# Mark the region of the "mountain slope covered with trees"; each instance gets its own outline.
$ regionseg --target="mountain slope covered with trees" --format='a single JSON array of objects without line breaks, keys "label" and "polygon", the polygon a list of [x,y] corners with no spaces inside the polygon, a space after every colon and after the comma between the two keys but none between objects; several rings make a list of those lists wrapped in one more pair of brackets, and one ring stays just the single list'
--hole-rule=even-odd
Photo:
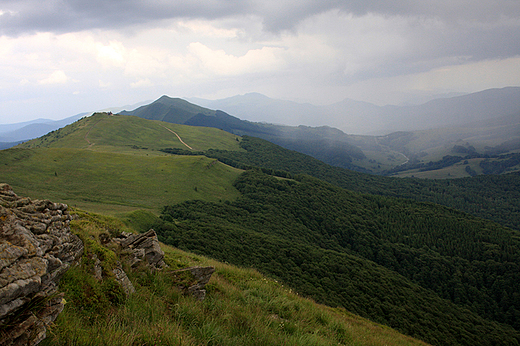
[{"label": "mountain slope covered with trees", "polygon": [[[340,306],[434,344],[443,345],[481,345],[502,342],[513,345],[520,341],[519,325],[520,299],[515,283],[520,281],[520,233],[460,212],[431,204],[422,204],[406,200],[365,195],[349,192],[311,177],[297,176],[295,180],[279,179],[253,170],[238,177],[235,185],[242,195],[236,201],[218,204],[194,201],[166,207],[161,220],[155,227],[162,240],[172,245],[241,265],[252,266],[277,277],[302,293],[332,306]],[[511,328],[495,323],[509,324]]]},{"label": "mountain slope covered with trees", "polygon": [[240,144],[244,151],[209,150],[206,155],[238,168],[260,167],[283,175],[285,171],[294,174],[307,174],[331,183],[342,188],[363,193],[392,197],[407,198],[427,202],[431,202],[462,210],[471,214],[491,220],[520,231],[520,172],[497,176],[492,175],[449,180],[400,179],[364,174],[328,165],[311,157],[279,147],[262,139],[244,136]]}]

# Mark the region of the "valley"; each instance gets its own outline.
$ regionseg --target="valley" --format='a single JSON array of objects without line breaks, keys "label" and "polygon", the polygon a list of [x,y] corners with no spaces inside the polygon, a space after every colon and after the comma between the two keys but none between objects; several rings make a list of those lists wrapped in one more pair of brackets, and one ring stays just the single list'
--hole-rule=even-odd
[{"label": "valley", "polygon": [[[435,345],[470,345],[503,343],[513,345],[520,341],[518,327],[520,304],[515,287],[520,241],[520,177],[517,173],[448,180],[399,179],[368,174],[328,165],[314,158],[255,137],[235,134],[217,128],[175,124],[133,116],[98,113],[39,138],[0,152],[0,176],[21,194],[34,198],[51,198],[89,212],[115,216],[138,231],[155,228],[161,241],[180,249],[236,265],[253,268],[282,282],[301,294],[333,307],[340,307]],[[225,114],[198,116],[225,120],[228,124],[232,119]],[[311,135],[315,129],[300,128]]]},{"label": "valley", "polygon": [[[123,115],[133,115],[144,119],[164,121],[168,123],[217,128],[240,136],[247,135],[261,138],[286,148],[311,156],[331,165],[365,173],[398,177],[413,177],[433,179],[449,179],[466,177],[482,174],[498,174],[520,171],[520,106],[517,101],[520,88],[488,89],[481,92],[457,97],[435,100],[419,106],[382,107],[350,100],[327,106],[316,106],[272,99],[260,94],[252,94],[214,101],[193,98],[192,103],[182,99],[163,96],[156,100],[129,111],[113,108]],[[82,113],[60,121],[48,121],[43,119],[32,122],[0,126],[0,147],[7,148],[73,122],[86,114]],[[350,126],[362,120],[364,130]],[[458,167],[467,160],[467,167]],[[38,128],[40,132],[34,132],[32,128]],[[196,103],[215,109],[205,108]]]}]

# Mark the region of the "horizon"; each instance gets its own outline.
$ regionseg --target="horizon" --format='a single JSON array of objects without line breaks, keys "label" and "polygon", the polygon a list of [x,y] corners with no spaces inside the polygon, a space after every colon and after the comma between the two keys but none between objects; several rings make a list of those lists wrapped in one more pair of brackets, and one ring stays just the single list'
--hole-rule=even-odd
[{"label": "horizon", "polygon": [[[155,98],[124,105],[114,105],[92,110],[85,110],[60,118],[44,118],[40,117],[11,123],[4,123],[0,122],[0,125],[14,125],[24,123],[32,123],[40,121],[60,121],[80,115],[89,116],[97,112],[111,111],[116,113],[122,111],[131,111],[142,106],[150,104],[165,96],[171,98],[179,98],[197,105],[197,100],[208,101],[218,101],[236,97],[241,97],[253,94],[256,94],[274,100],[293,102],[301,104],[305,104],[307,103],[314,106],[324,106],[331,105],[342,102],[346,100],[350,100],[355,102],[367,102],[346,98],[335,102],[323,104],[316,104],[305,101],[299,101],[274,98],[258,92],[249,92],[247,93],[234,95],[227,97],[214,99],[195,97],[190,97],[172,96],[165,94],[163,94]],[[441,96],[432,98],[420,103],[410,104],[395,105],[393,106],[404,107],[415,106],[424,104],[434,100],[451,98],[468,95],[473,93],[463,93],[463,94],[451,96]],[[476,91],[475,93],[477,93],[488,90],[509,88],[513,88],[517,86],[507,86],[502,88],[493,88]],[[381,107],[389,106],[389,104],[380,106]]]}]

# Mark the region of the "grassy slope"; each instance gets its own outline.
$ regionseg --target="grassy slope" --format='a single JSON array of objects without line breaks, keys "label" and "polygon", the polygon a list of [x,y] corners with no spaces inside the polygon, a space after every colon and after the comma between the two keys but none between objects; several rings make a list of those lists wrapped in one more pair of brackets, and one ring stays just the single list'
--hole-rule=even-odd
[{"label": "grassy slope", "polygon": [[[342,309],[336,309],[320,305],[299,296],[281,284],[260,274],[253,269],[241,269],[206,258],[183,252],[168,246],[163,246],[170,269],[154,273],[143,270],[129,274],[137,292],[126,299],[113,299],[119,292],[110,283],[112,279],[108,274],[101,282],[92,279],[90,253],[104,253],[102,265],[107,271],[117,257],[117,249],[103,247],[97,242],[90,241],[82,264],[70,270],[61,281],[60,288],[66,292],[66,307],[42,345],[359,345],[379,345],[400,346],[427,345],[422,342],[402,335],[391,329],[374,323],[351,314]],[[207,298],[201,302],[180,294],[175,288],[176,282],[167,271],[193,265],[213,265],[216,269],[207,287]],[[80,237],[99,240],[99,235],[109,230],[129,230],[115,219],[79,212],[80,218],[73,221],[72,228]]]},{"label": "grassy slope", "polygon": [[238,150],[238,143],[235,136],[217,129],[184,126],[145,120],[135,117],[96,114],[45,136],[8,150],[0,151],[0,176],[21,194],[36,198],[49,198],[87,209],[107,213],[116,213],[141,208],[157,212],[165,205],[193,199],[199,199],[216,201],[233,199],[239,194],[231,184],[241,171],[202,156],[180,156],[168,155],[157,150],[163,148],[177,148],[188,149],[166,127],[180,135],[184,142],[196,149],[223,148]]},{"label": "grassy slope", "polygon": [[61,201],[74,206],[86,207],[90,210],[103,210],[107,205],[112,209],[121,211],[142,208],[157,211],[164,205],[194,199],[211,200],[215,201],[232,199],[239,194],[231,185],[241,171],[201,156],[149,156],[96,152],[88,150],[60,149],[13,149],[0,152],[0,173],[2,180],[8,183],[22,195],[27,195],[33,198],[44,198]]},{"label": "grassy slope", "polygon": [[[112,165],[110,169],[100,173],[100,166],[105,166],[98,164],[87,166],[84,170],[90,178],[95,174],[99,174],[91,180],[87,180],[83,177],[75,177],[71,179],[72,184],[80,182],[86,187],[86,191],[79,192],[77,197],[84,193],[88,194],[91,188],[102,182],[102,186],[94,193],[92,193],[93,199],[89,203],[93,202],[106,203],[114,203],[114,200],[105,200],[106,197],[119,193],[124,193],[122,197],[126,206],[136,207],[136,205],[128,204],[128,202],[135,202],[134,198],[140,200],[148,198],[140,193],[136,193],[130,196],[126,194],[134,193],[134,187],[138,189],[143,182],[134,185],[130,184],[131,185],[120,183],[126,176],[115,176],[118,174],[127,174],[130,172],[125,172],[125,168],[129,168],[126,164],[135,158],[142,159],[154,159],[151,161],[137,161],[139,164],[133,164],[129,171],[136,176],[128,176],[129,181],[133,181],[137,177],[141,177],[147,173],[156,162],[155,159],[158,159],[165,154],[152,150],[156,148],[149,146],[150,140],[162,138],[153,134],[143,135],[143,142],[135,142],[139,137],[135,136],[131,136],[137,132],[126,133],[124,127],[120,126],[112,126],[114,122],[123,118],[98,115],[100,116],[84,119],[84,121],[76,124],[76,126],[84,126],[79,130],[83,131],[82,134],[78,131],[75,135],[75,139],[64,130],[53,133],[42,140],[48,143],[40,143],[49,146],[53,146],[57,147],[62,145],[57,140],[69,141],[73,144],[75,144],[84,149],[88,148],[89,145],[84,136],[88,134],[87,139],[95,145],[90,146],[89,150],[78,150],[78,152],[100,155],[109,155],[105,161],[107,165]],[[54,152],[66,151],[65,149],[35,149],[31,151],[19,151],[21,156],[13,158],[10,164],[6,164],[4,168],[16,177],[21,177],[23,170],[22,163],[29,158],[17,160],[25,156],[29,156],[35,152],[42,152],[44,156],[49,154],[54,150]],[[34,185],[44,185],[46,180],[40,179],[41,169],[32,172],[33,180],[23,182],[28,189],[32,189]],[[162,131],[168,136],[168,147],[186,148],[168,131]],[[52,165],[55,160],[49,157],[42,156],[34,158],[34,162],[42,165]],[[113,137],[110,143],[112,144],[115,142],[120,143],[116,146],[112,145],[103,145],[101,138],[101,131],[105,131],[105,135],[109,135]],[[234,136],[230,135],[228,143],[232,148],[238,144]],[[179,133],[183,139],[191,145],[190,141],[186,139],[192,129],[185,129],[187,133]],[[166,202],[158,201],[159,205],[153,202],[151,208],[158,208],[165,204],[174,203],[176,202]],[[197,198],[180,192],[178,196],[182,200]],[[117,166],[118,159],[116,156],[121,155],[121,161],[126,161],[122,168]],[[121,184],[111,190],[112,186],[104,180],[113,179],[113,184]],[[89,163],[88,157],[80,160],[79,164]],[[10,168],[14,166],[19,168],[18,173],[13,173]],[[189,157],[185,159],[207,160],[207,159],[199,157]],[[191,174],[191,176],[201,174],[201,169]],[[133,172],[136,166],[141,167],[141,171],[137,172]],[[61,159],[56,161],[66,165],[66,160]],[[111,154],[106,153],[112,151],[119,151],[117,155]],[[97,157],[91,161],[98,162],[102,162]],[[53,177],[60,178],[60,174],[56,173]],[[156,130],[165,130],[160,125]],[[52,176],[53,170],[47,170]],[[194,187],[192,187],[193,193],[197,192]],[[213,168],[213,166],[207,165],[205,167]],[[176,129],[177,125],[172,125],[174,129]],[[182,125],[177,128],[183,130]],[[89,189],[89,182],[93,185]],[[133,149],[134,146],[142,149]],[[5,172],[0,171],[3,177]],[[13,150],[8,153],[18,152]],[[149,178],[143,183],[148,183]],[[150,162],[151,166],[145,166]],[[161,174],[157,170],[155,174]],[[47,180],[47,186],[51,186]],[[147,150],[143,149],[146,144]],[[175,186],[184,185],[182,184],[176,184]],[[152,180],[156,180],[155,175]],[[57,186],[57,184],[52,184],[52,186]],[[41,191],[45,191],[44,186]],[[148,126],[149,122],[144,123]],[[210,144],[206,147],[212,147]],[[211,192],[209,195],[214,196]],[[146,192],[146,189],[141,190]],[[197,150],[199,148],[194,146]]]},{"label": "grassy slope", "polygon": [[210,148],[216,148],[228,150],[240,150],[236,136],[218,129],[186,126],[156,121],[152,121],[132,116],[110,116],[105,113],[97,113],[90,117],[81,120],[73,124],[42,137],[25,143],[18,147],[23,148],[33,148],[37,147],[90,149],[96,151],[135,151],[134,147],[156,150],[170,147],[174,148],[187,149],[169,129],[177,133],[183,141],[195,150],[206,150]]}]

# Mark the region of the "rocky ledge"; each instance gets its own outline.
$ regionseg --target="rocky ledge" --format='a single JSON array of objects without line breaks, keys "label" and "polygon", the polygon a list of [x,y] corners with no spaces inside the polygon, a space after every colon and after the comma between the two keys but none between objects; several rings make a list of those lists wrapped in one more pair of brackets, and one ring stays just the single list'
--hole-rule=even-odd
[{"label": "rocky ledge", "polygon": [[17,196],[8,184],[0,184],[0,345],[35,345],[45,338],[48,325],[53,322],[64,307],[63,294],[58,292],[58,280],[81,255],[83,251],[83,244],[79,238],[70,232],[69,222],[72,218],[68,211],[67,205],[44,200],[34,200]]},{"label": "rocky ledge", "polygon": [[[122,233],[118,237],[111,240],[119,244],[122,250],[121,254],[127,263],[133,268],[143,265],[153,271],[163,269],[167,267],[164,261],[164,253],[160,247],[156,232],[152,229],[142,234]],[[179,283],[177,287],[183,294],[190,294],[199,300],[204,300],[206,295],[205,285],[208,283],[215,269],[214,267],[202,267],[197,266],[168,272],[178,279]],[[117,268],[116,278],[123,287],[127,294],[131,293],[135,290],[131,283],[127,278],[121,267]]]}]

